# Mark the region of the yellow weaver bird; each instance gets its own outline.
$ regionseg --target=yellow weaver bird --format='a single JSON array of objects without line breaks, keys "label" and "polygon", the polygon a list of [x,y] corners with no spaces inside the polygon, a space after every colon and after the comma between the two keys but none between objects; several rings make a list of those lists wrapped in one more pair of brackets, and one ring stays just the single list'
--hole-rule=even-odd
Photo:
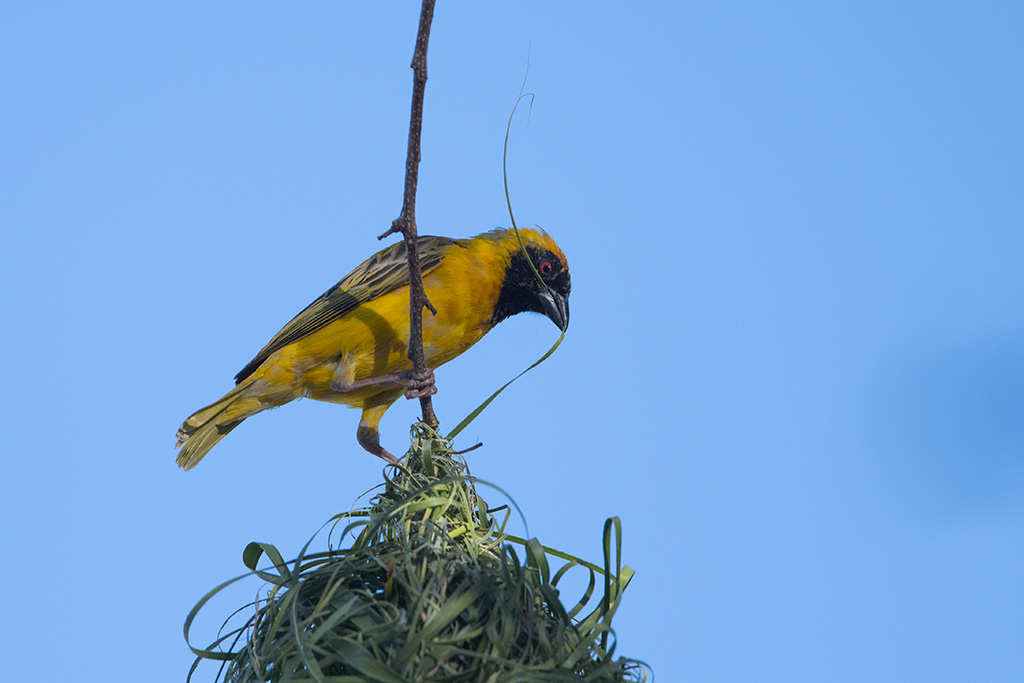
[{"label": "yellow weaver bird", "polygon": [[[236,387],[219,400],[191,415],[177,431],[178,465],[185,470],[193,468],[213,446],[248,417],[302,397],[348,405],[363,410],[356,437],[363,449],[392,463],[397,459],[380,445],[378,426],[385,411],[404,393],[414,396],[432,390],[432,377],[414,377],[408,354],[410,306],[406,247],[403,240],[370,257],[296,316],[235,377]],[[522,312],[542,312],[564,331],[569,320],[570,279],[566,257],[546,232],[519,230],[534,269],[530,267],[513,230],[494,230],[469,239],[422,236],[418,240],[425,291],[438,313],[423,312],[423,340],[426,363],[431,370],[462,354],[502,320]]]}]

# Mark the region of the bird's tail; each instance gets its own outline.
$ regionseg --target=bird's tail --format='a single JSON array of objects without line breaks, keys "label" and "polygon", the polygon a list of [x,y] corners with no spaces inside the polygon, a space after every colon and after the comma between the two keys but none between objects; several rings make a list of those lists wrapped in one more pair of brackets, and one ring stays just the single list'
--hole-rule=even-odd
[{"label": "bird's tail", "polygon": [[182,469],[189,470],[196,466],[209,451],[225,436],[247,418],[272,406],[259,397],[245,391],[249,386],[250,382],[243,382],[217,401],[199,410],[185,420],[177,432],[178,441],[175,448],[181,448],[176,461]]}]

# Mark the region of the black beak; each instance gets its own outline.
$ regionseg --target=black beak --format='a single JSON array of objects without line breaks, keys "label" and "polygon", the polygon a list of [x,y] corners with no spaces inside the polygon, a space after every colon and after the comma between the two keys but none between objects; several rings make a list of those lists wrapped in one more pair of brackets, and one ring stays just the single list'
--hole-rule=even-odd
[{"label": "black beak", "polygon": [[569,311],[567,297],[549,289],[545,289],[538,293],[538,297],[541,303],[543,313],[550,319],[564,332],[567,328],[569,321]]}]

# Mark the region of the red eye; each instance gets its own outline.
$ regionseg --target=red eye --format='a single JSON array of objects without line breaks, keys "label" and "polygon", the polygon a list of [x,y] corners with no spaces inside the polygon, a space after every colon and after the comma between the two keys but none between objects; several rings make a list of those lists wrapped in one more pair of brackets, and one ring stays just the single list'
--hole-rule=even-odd
[{"label": "red eye", "polygon": [[550,261],[545,261],[541,263],[539,270],[542,275],[550,275],[553,271],[553,267]]}]

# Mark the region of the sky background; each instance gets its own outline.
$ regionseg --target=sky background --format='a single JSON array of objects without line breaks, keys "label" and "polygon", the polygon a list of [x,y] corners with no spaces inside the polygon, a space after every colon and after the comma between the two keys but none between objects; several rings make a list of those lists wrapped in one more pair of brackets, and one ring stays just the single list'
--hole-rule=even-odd
[{"label": "sky background", "polygon": [[[525,76],[536,101],[513,122],[508,174],[518,223],[547,228],[567,253],[573,279],[571,328],[557,353],[510,388],[461,436],[473,473],[510,491],[540,542],[599,561],[604,519],[622,517],[624,560],[638,572],[616,617],[619,654],[646,660],[661,681],[1021,681],[1024,671],[1024,3],[717,3],[441,2],[431,34],[417,217],[421,233],[463,237],[508,224],[500,170],[504,128]],[[7,618],[0,630],[6,680],[50,679],[55,666],[76,681],[182,681],[193,659],[181,635],[185,615],[210,588],[245,571],[240,552],[252,539],[274,543],[290,558],[326,520],[380,481],[382,464],[355,445],[357,411],[305,400],[248,420],[187,475],[174,466],[174,434],[182,419],[230,389],[233,376],[293,315],[374,251],[401,204],[418,3],[120,2],[87,3],[5,2],[0,9],[0,193],[4,455],[0,484]],[[439,372],[435,408],[448,428],[552,346],[558,331],[542,316],[518,316]],[[383,419],[383,444],[401,452],[419,403],[401,401]],[[221,617],[253,596],[244,592],[212,609],[195,640],[206,645]]]}]

